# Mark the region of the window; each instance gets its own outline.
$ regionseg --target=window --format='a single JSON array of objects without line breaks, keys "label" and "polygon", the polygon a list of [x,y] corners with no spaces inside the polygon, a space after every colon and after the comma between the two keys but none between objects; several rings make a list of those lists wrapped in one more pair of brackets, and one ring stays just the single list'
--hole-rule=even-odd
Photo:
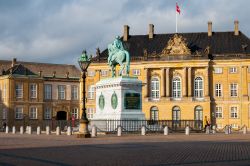
[{"label": "window", "polygon": [[7,119],[7,110],[8,109],[4,108],[3,108],[2,112],[3,110],[2,115],[2,119]]},{"label": "window", "polygon": [[203,120],[203,108],[200,106],[196,106],[195,109],[195,117],[194,115],[195,119],[196,120],[201,120],[199,121]]},{"label": "window", "polygon": [[222,124],[217,124],[217,128],[220,129],[224,128],[223,127]]},{"label": "window", "polygon": [[29,116],[30,119],[37,119],[37,108],[35,107],[30,107]]},{"label": "window", "polygon": [[139,76],[140,74],[140,69],[133,69],[132,72],[134,76]]},{"label": "window", "polygon": [[37,98],[37,84],[30,84],[30,98],[34,99]]},{"label": "window", "polygon": [[95,71],[93,70],[89,70],[87,74],[90,78],[91,77],[95,76]]},{"label": "window", "polygon": [[50,84],[45,84],[44,87],[44,99],[48,100],[52,99],[52,85]]},{"label": "window", "polygon": [[237,68],[235,67],[230,67],[229,69],[229,73],[237,73]]},{"label": "window", "polygon": [[95,108],[87,108],[87,117],[88,119],[92,119],[95,113]]},{"label": "window", "polygon": [[88,91],[88,99],[94,99],[95,95],[95,89],[94,85],[90,85],[92,86],[89,86]]},{"label": "window", "polygon": [[175,77],[174,79],[173,77],[172,86],[172,97],[175,98],[181,98],[181,81],[179,77]]},{"label": "window", "polygon": [[238,118],[238,108],[234,106],[230,108],[230,117],[233,118]]},{"label": "window", "polygon": [[158,120],[159,116],[158,113],[158,108],[156,106],[152,106],[154,107],[151,107],[150,112],[150,120]]},{"label": "window", "polygon": [[58,85],[58,99],[61,100],[65,100],[65,91],[66,87],[63,85]]},{"label": "window", "polygon": [[239,128],[238,124],[233,124],[231,125],[233,129],[238,129]]},{"label": "window", "polygon": [[75,119],[79,119],[78,112],[78,108],[73,108],[71,112],[71,117],[73,118],[74,116]]},{"label": "window", "polygon": [[218,106],[216,106],[215,109],[215,117],[218,118],[223,118],[223,112],[222,107]]},{"label": "window", "polygon": [[78,86],[74,86],[76,85],[72,86],[71,87],[71,96],[72,100],[77,100],[78,98]]},{"label": "window", "polygon": [[215,84],[215,96],[218,97],[222,97],[222,85],[218,83],[219,84]]},{"label": "window", "polygon": [[7,98],[6,97],[7,88],[6,87],[6,83],[4,83],[3,86],[3,99]]},{"label": "window", "polygon": [[46,107],[44,111],[44,119],[47,119],[45,120],[51,119],[52,113],[52,112],[50,107]]},{"label": "window", "polygon": [[172,120],[177,121],[179,121],[181,119],[180,112],[180,107],[176,106],[174,108],[173,106],[172,113]]},{"label": "window", "polygon": [[15,86],[16,98],[23,98],[23,84],[21,83],[16,83]]},{"label": "window", "polygon": [[16,107],[15,110],[15,119],[23,119],[23,108],[21,107]]},{"label": "window", "polygon": [[234,83],[230,84],[230,93],[231,97],[237,97],[238,95],[238,85],[239,84]]},{"label": "window", "polygon": [[153,77],[151,81],[151,98],[154,100],[156,100],[160,98],[160,86],[159,79],[157,77]]},{"label": "window", "polygon": [[203,79],[200,77],[196,77],[194,81],[194,97],[197,98],[203,98]]},{"label": "window", "polygon": [[108,70],[101,70],[101,76],[105,77],[108,76]]},{"label": "window", "polygon": [[215,67],[214,69],[214,73],[217,74],[221,74],[222,72],[222,68],[220,67]]}]

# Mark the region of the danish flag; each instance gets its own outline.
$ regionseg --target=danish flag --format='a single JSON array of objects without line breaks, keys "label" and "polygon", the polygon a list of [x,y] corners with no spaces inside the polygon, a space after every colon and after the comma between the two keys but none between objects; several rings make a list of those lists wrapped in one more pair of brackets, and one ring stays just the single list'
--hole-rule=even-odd
[{"label": "danish flag", "polygon": [[178,12],[180,14],[181,11],[180,8],[176,2],[176,12]]}]

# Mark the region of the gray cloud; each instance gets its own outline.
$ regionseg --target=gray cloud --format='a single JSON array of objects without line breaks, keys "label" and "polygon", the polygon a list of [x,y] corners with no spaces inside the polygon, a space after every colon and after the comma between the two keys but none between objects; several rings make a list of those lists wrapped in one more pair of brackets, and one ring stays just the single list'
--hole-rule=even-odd
[{"label": "gray cloud", "polygon": [[[75,63],[83,48],[86,48],[90,53],[95,54],[95,48],[100,47],[102,51],[113,39],[118,34],[122,35],[123,25],[128,24],[131,28],[131,34],[147,34],[149,22],[154,24],[156,33],[175,33],[175,0],[121,0],[117,1],[113,0],[74,0],[70,1],[64,0],[21,0],[7,0],[9,1],[0,0],[0,59],[10,59],[16,56],[19,60],[26,61],[33,61],[57,63],[66,63],[70,64]],[[240,30],[244,32],[247,36],[250,36],[250,25],[248,15],[250,8],[250,1],[246,0],[211,0],[207,1],[203,0],[177,0],[181,9],[181,14],[178,19],[178,26],[179,32],[196,32],[207,31],[207,20],[213,21],[213,31],[233,31],[233,21],[237,18],[240,22]]]}]

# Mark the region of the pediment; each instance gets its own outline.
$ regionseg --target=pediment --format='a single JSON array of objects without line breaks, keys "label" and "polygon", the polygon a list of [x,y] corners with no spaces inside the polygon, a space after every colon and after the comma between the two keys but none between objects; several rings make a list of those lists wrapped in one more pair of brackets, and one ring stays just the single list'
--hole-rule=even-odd
[{"label": "pediment", "polygon": [[167,55],[190,55],[191,53],[190,49],[188,48],[186,40],[183,36],[176,34],[171,38],[170,39],[165,47],[162,51],[162,56]]}]

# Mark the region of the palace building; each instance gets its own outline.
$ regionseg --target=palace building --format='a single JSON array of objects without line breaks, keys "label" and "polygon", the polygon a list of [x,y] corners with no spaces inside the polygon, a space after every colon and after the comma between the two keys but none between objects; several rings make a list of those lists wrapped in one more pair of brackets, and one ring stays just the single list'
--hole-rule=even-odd
[{"label": "palace building", "polygon": [[[124,48],[130,53],[131,60],[130,69],[130,76],[138,77],[145,85],[143,86],[142,109],[147,119],[156,120],[172,120],[176,121],[185,120],[202,120],[204,125],[209,120],[212,124],[216,124],[218,128],[222,128],[226,125],[232,125],[233,129],[238,129],[245,125],[250,128],[250,103],[249,99],[250,93],[250,39],[239,30],[239,21],[234,21],[234,31],[220,32],[216,32],[212,31],[212,22],[208,22],[208,32],[165,34],[154,34],[154,24],[149,24],[149,33],[146,35],[129,35],[129,26],[125,25],[122,39]],[[95,96],[95,84],[100,80],[111,76],[110,68],[107,64],[108,50],[101,51],[97,49],[97,54],[88,70],[87,83],[87,111],[94,115],[96,105]]]},{"label": "palace building", "polygon": [[0,76],[0,120],[7,123],[8,126],[13,126],[30,125],[36,126],[41,124],[46,120],[69,120],[74,116],[75,120],[79,118],[79,106],[80,102],[79,91],[79,84],[80,71],[73,65],[53,64],[45,63],[23,62],[18,62],[15,58],[11,61],[0,61],[0,69],[2,72]]}]

